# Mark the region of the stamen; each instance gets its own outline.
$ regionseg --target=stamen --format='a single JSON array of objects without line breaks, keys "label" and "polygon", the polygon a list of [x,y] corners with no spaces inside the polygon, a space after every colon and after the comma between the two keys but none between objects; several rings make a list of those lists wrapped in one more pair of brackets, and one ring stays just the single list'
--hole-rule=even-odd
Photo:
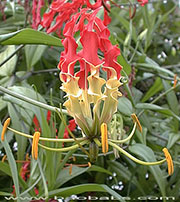
[{"label": "stamen", "polygon": [[137,124],[135,121],[134,126],[130,134],[127,138],[121,140],[117,140],[109,139],[109,141],[116,143],[120,144],[118,143],[124,143],[131,139],[133,136],[134,135]]},{"label": "stamen", "polygon": [[168,148],[164,148],[163,151],[166,158],[166,159],[168,166],[168,174],[171,175],[173,174],[174,170],[174,168],[172,158],[170,154],[167,149]]},{"label": "stamen", "polygon": [[3,164],[7,158],[7,155],[4,155],[2,159]]},{"label": "stamen", "polygon": [[69,171],[70,176],[72,173],[72,166],[74,165],[70,164]]},{"label": "stamen", "polygon": [[73,157],[73,161],[75,162],[76,161],[76,157],[74,155]]},{"label": "stamen", "polygon": [[[49,138],[40,137],[39,140],[53,142],[74,142],[74,139],[71,138],[67,139],[63,139]],[[9,130],[15,133],[24,137],[30,138],[33,139],[33,136],[31,135],[29,135],[25,133],[23,133],[9,127],[8,126],[8,130]],[[77,141],[82,141],[88,139],[84,137],[82,138],[76,138]]]},{"label": "stamen", "polygon": [[8,118],[4,123],[3,129],[1,135],[1,141],[4,141],[5,132],[6,132],[8,125],[9,127],[10,121],[12,119]]},{"label": "stamen", "polygon": [[103,153],[107,153],[108,151],[108,140],[107,129],[107,125],[108,124],[105,123],[101,124],[101,135],[102,147],[102,151]]},{"label": "stamen", "polygon": [[137,123],[138,130],[142,133],[142,127],[140,123],[138,118],[137,117],[135,113],[134,112],[131,116],[134,122]]},{"label": "stamen", "polygon": [[175,74],[174,77],[174,81],[173,88],[175,88],[177,83],[177,74]]},{"label": "stamen", "polygon": [[161,161],[151,162],[146,162],[138,159],[133,156],[126,151],[122,148],[115,144],[110,141],[109,140],[108,144],[115,148],[122,153],[135,162],[140,164],[143,165],[149,165],[147,166],[154,165],[159,165],[165,162],[166,160],[167,159],[159,160]]},{"label": "stamen", "polygon": [[27,153],[25,158],[27,162],[28,161],[30,160],[29,153]]},{"label": "stamen", "polygon": [[40,134],[40,132],[35,132],[33,137],[32,150],[32,157],[36,160],[37,160],[38,154],[38,145]]},{"label": "stamen", "polygon": [[88,161],[88,166],[91,167],[91,163],[89,162]]}]

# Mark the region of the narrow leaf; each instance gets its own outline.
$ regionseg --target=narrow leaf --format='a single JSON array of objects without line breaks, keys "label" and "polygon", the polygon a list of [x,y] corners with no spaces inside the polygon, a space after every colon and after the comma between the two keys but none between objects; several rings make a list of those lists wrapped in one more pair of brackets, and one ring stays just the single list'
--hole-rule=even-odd
[{"label": "narrow leaf", "polygon": [[43,32],[38,31],[28,28],[20,30],[19,31],[10,33],[8,34],[0,35],[0,44],[5,45],[12,45],[29,44],[42,44],[52,46],[62,46],[61,41],[57,38],[47,34]]}]

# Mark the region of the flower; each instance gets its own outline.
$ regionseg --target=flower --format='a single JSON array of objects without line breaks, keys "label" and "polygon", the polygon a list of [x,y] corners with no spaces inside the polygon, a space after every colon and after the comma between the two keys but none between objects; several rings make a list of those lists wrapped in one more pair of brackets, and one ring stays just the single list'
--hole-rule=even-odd
[{"label": "flower", "polygon": [[32,27],[33,29],[37,29],[39,25],[41,22],[41,17],[40,13],[41,9],[44,5],[44,0],[40,0],[36,1],[38,0],[33,0],[32,13]]},{"label": "flower", "polygon": [[148,3],[148,0],[136,0],[141,4],[139,5],[143,6]]},{"label": "flower", "polygon": [[[70,119],[68,126],[66,127],[68,127],[70,131],[74,131],[76,127],[76,124],[74,119],[72,119],[71,121]],[[69,138],[69,134],[67,129],[65,127],[65,129],[64,133],[63,138]]]},{"label": "flower", "polygon": [[[95,1],[97,2],[93,4],[91,4],[89,0],[73,0],[70,2],[68,2],[64,0],[54,0],[49,8],[49,12],[48,12],[43,15],[43,19],[41,20],[41,24],[47,31],[47,33],[55,32],[59,35],[60,35],[63,24],[68,22],[73,14],[78,13],[79,9],[81,9],[85,6],[90,9],[94,10],[98,8],[102,7],[102,0]],[[110,23],[110,19],[107,13],[107,11],[105,11],[104,14],[104,22],[106,25]],[[108,0],[104,0],[104,5],[105,3],[107,8],[109,8],[109,5],[106,4],[107,1]]]},{"label": "flower", "polygon": [[[41,128],[40,127],[39,122],[36,116],[34,116],[33,121],[33,122],[35,126],[35,131],[37,131],[41,132]],[[69,119],[69,123],[67,127],[71,130],[69,131],[74,131],[76,127],[76,124],[74,119],[71,119],[70,121]],[[47,118],[46,119],[48,123],[49,123],[49,122],[51,118],[51,111],[48,110],[47,114]],[[65,128],[64,134],[63,137],[65,138],[69,138],[68,130]],[[53,123],[53,128],[54,126],[54,121]],[[57,130],[56,128],[56,132],[57,134]]]},{"label": "flower", "polygon": [[[90,12],[87,8],[83,8],[78,14],[73,15],[70,21],[66,25],[63,33],[66,38],[61,41],[65,48],[65,49],[61,54],[60,61],[58,67],[61,69],[60,78],[63,83],[61,88],[66,94],[67,100],[64,104],[68,112],[75,120],[86,136],[91,137],[89,136],[95,137],[100,135],[100,127],[102,123],[108,123],[117,109],[117,98],[122,94],[118,91],[118,87],[122,84],[119,82],[120,76],[120,70],[122,69],[121,65],[117,63],[117,56],[121,53],[118,47],[111,44],[109,38],[110,32],[101,19],[96,16],[99,10],[99,8],[90,13]],[[80,31],[80,41],[82,48],[78,53],[77,50],[78,44],[74,35],[78,31]],[[80,64],[80,69],[74,74],[74,67],[77,62]],[[101,71],[107,72],[107,79],[102,78]],[[98,51],[100,51],[104,54],[103,58],[99,58]],[[89,22],[85,26],[84,22],[85,20]],[[100,109],[100,105],[104,106]]]}]

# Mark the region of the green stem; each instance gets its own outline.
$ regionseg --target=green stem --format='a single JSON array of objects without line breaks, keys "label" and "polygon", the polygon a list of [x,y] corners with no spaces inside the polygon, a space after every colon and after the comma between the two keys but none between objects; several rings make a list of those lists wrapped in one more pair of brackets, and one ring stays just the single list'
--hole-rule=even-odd
[{"label": "green stem", "polygon": [[76,144],[72,146],[64,148],[58,148],[60,149],[56,148],[51,148],[43,145],[39,143],[38,144],[39,146],[47,150],[57,152],[64,152],[72,150],[79,148],[79,144],[81,145],[81,146],[86,144],[90,141],[88,140],[84,140],[84,141],[80,143],[78,144]]},{"label": "green stem", "polygon": [[167,94],[171,91],[180,86],[180,83],[175,86],[177,87],[172,87],[163,93],[161,94],[155,99],[150,103],[153,104],[159,100],[159,99]]},{"label": "green stem", "polygon": [[138,40],[136,44],[136,46],[130,59],[128,63],[130,64],[134,58],[135,55],[137,51],[139,44],[140,41]]},{"label": "green stem", "polygon": [[102,146],[101,142],[97,139],[99,138],[94,138],[94,142],[100,147]]},{"label": "green stem", "polygon": [[108,139],[108,141],[110,141],[114,143],[122,143],[126,142],[131,139],[134,134],[134,133],[136,129],[137,123],[135,123],[133,129],[128,137],[122,140],[118,140]]},{"label": "green stem", "polygon": [[21,45],[10,55],[1,63],[0,64],[0,68],[2,66],[12,58],[18,51],[24,47],[24,44]]},{"label": "green stem", "polygon": [[122,153],[135,162],[140,164],[143,165],[150,165],[148,166],[153,165],[159,165],[165,162],[167,160],[165,159],[164,159],[160,161],[152,162],[148,162],[142,161],[136,158],[127,152],[123,149],[121,148],[117,145],[109,141],[108,144],[115,148]]},{"label": "green stem", "polygon": [[[16,93],[1,86],[0,87],[0,91],[1,91],[7,94],[19,99],[34,105],[48,110],[56,112],[59,111],[60,113],[60,109],[56,107],[51,106],[44,103],[42,103],[38,101],[32,99],[24,96],[20,94]],[[67,114],[68,114],[67,111],[68,110],[61,109],[62,113]]]},{"label": "green stem", "polygon": [[[42,141],[57,142],[74,142],[75,140],[71,138],[65,139],[61,139],[51,138],[47,138],[41,137],[38,139]],[[9,127],[8,128],[9,130],[19,135],[29,138],[33,139],[33,136],[28,134],[23,133]],[[81,141],[86,140],[86,138],[76,138],[76,140]]]},{"label": "green stem", "polygon": [[[155,99],[151,102],[150,103],[150,104],[154,104],[156,102],[161,98],[167,94],[171,91],[176,89],[176,88],[180,86],[180,83],[175,86],[177,87],[172,87],[163,93],[162,93]],[[143,114],[145,110],[144,109],[141,111],[140,112],[138,115],[139,118],[142,114]]]}]

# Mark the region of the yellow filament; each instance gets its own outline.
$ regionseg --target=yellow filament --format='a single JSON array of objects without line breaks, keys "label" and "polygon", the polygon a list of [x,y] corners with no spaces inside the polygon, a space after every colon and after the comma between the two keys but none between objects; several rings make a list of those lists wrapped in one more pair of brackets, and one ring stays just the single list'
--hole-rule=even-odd
[{"label": "yellow filament", "polygon": [[38,145],[40,134],[40,132],[35,132],[33,137],[32,148],[32,157],[36,160],[37,160],[38,154]]},{"label": "yellow filament", "polygon": [[[39,140],[53,142],[74,142],[74,139],[71,138],[67,139],[63,139],[49,138],[40,137]],[[33,136],[31,135],[29,135],[25,133],[23,133],[9,127],[8,128],[9,130],[15,133],[24,137],[30,138],[33,139]],[[77,141],[82,141],[86,139],[88,139],[84,137],[82,138],[76,138]]]},{"label": "yellow filament", "polygon": [[70,176],[72,173],[72,164],[70,164],[69,171]]},{"label": "yellow filament", "polygon": [[101,124],[101,135],[102,147],[102,151],[103,153],[107,153],[108,151],[108,140],[107,129],[107,125],[108,124],[105,123]]},{"label": "yellow filament", "polygon": [[30,159],[29,156],[29,153],[27,153],[25,159],[27,161],[31,160]]},{"label": "yellow filament", "polygon": [[88,166],[91,167],[91,163],[89,162],[88,161]]},{"label": "yellow filament", "polygon": [[151,162],[146,162],[138,159],[133,156],[126,151],[122,148],[115,144],[110,141],[109,140],[108,144],[115,148],[122,153],[135,162],[140,164],[143,165],[149,165],[147,166],[154,165],[159,165],[165,162],[166,160],[167,159],[159,160],[161,161]]},{"label": "yellow filament", "polygon": [[1,141],[4,141],[5,132],[6,132],[8,125],[9,127],[10,122],[10,118],[8,118],[4,123],[3,129],[1,135]]},{"label": "yellow filament", "polygon": [[142,127],[135,113],[134,112],[131,116],[134,122],[137,123],[137,127],[140,132],[142,132]]},{"label": "yellow filament", "polygon": [[171,175],[173,174],[174,170],[174,168],[172,158],[170,154],[167,149],[168,148],[164,148],[163,151],[166,158],[166,159],[168,166],[168,174]]},{"label": "yellow filament", "polygon": [[177,74],[175,74],[174,77],[174,81],[173,88],[175,88],[177,83]]},{"label": "yellow filament", "polygon": [[5,161],[7,157],[7,155],[4,155],[2,159],[2,162],[6,162]]},{"label": "yellow filament", "polygon": [[109,139],[109,141],[116,143],[122,143],[126,142],[132,138],[134,134],[137,124],[135,121],[134,126],[130,134],[127,138],[121,140],[117,140]]}]

